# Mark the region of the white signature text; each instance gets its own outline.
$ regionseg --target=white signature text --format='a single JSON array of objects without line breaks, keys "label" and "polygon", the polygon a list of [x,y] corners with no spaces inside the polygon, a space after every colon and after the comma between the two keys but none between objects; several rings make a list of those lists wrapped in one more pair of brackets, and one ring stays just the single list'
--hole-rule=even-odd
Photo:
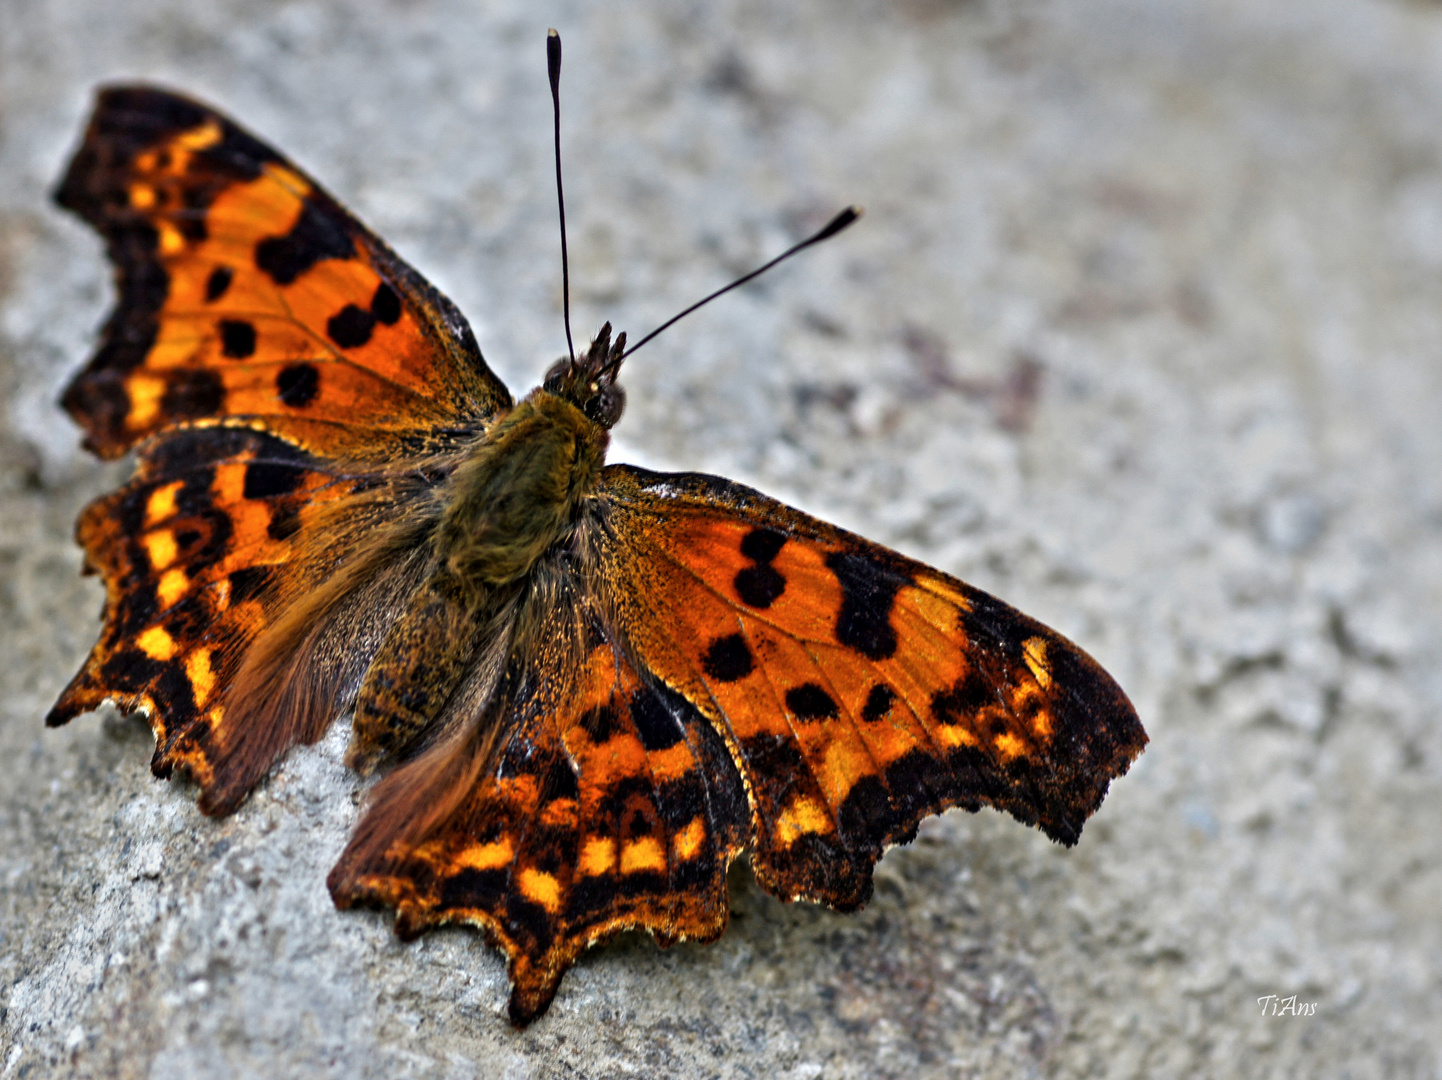
[{"label": "white signature text", "polygon": [[1311,1016],[1316,1012],[1317,1002],[1298,1002],[1296,995],[1285,997],[1273,994],[1257,998],[1257,1002],[1261,1007],[1263,1016],[1271,1015],[1276,1016],[1282,1015]]}]

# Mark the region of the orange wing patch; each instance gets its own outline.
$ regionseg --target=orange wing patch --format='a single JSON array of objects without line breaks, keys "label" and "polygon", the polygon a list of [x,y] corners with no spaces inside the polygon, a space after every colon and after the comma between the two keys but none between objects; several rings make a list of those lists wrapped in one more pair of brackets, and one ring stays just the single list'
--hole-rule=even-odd
[{"label": "orange wing patch", "polygon": [[157,738],[154,770],[163,776],[180,764],[206,788],[213,782],[209,750],[214,732],[223,727],[224,695],[252,642],[306,583],[297,580],[297,571],[317,572],[293,538],[338,503],[375,483],[321,464],[288,445],[253,431],[182,432],[146,446],[136,478],[123,488],[90,504],[78,522],[77,537],[87,554],[87,569],[103,576],[107,591],[104,632],[89,658],[46,718],[54,726],[110,701],[125,709],[146,711]]},{"label": "orange wing patch", "polygon": [[96,355],[68,389],[62,402],[87,432],[88,445],[103,457],[115,457],[149,434],[181,422],[227,421],[271,431],[313,452],[352,457],[394,455],[398,446],[423,440],[426,430],[475,423],[510,405],[510,394],[488,370],[465,322],[453,306],[304,174],[260,141],[201,104],[147,87],[114,87],[101,92],[87,135],[55,197],[102,232],[118,272],[120,300]]},{"label": "orange wing patch", "polygon": [[612,465],[603,482],[609,532],[626,540],[603,549],[603,575],[614,584],[618,621],[642,662],[718,726],[748,786],[759,881],[782,897],[816,899],[846,910],[870,896],[872,866],[887,845],[909,839],[920,819],[949,807],[995,806],[1071,845],[1108,788],[1145,746],[1145,734],[1124,695],[1094,661],[1072,643],[982,592],[725,480],[694,475],[666,476]]},{"label": "orange wing patch", "polygon": [[[516,664],[496,696],[504,705],[485,722],[500,740],[451,743],[403,767],[379,786],[370,810],[329,880],[339,906],[363,905],[396,908],[398,932],[409,938],[437,924],[461,922],[478,926],[510,957],[511,1018],[524,1024],[548,1007],[561,977],[584,948],[629,927],[649,929],[664,946],[683,939],[714,940],[728,922],[726,867],[743,846],[746,820],[742,787],[722,742],[701,716],[678,695],[649,683],[626,658],[620,645],[593,625],[589,645],[574,673]],[[417,807],[447,805],[439,820],[416,824]]]}]

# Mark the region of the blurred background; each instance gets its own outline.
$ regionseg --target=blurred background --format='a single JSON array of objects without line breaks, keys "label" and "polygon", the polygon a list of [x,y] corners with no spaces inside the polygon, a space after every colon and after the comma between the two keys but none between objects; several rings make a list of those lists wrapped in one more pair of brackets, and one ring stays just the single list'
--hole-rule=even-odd
[{"label": "blurred background", "polygon": [[[668,2],[0,0],[0,1077],[875,1077],[1442,1077],[1442,919],[1442,130],[1442,5],[1401,0],[833,0]],[[55,398],[88,353],[112,296],[99,239],[47,201],[102,81],[144,78],[205,98],[275,145],[339,197],[467,312],[490,364],[520,393],[564,350],[543,37],[551,25],[564,36],[563,128],[577,337],[609,319],[635,336],[857,201],[868,216],[844,235],[678,325],[627,364],[630,404],[612,459],[730,475],[993,591],[1092,650],[1131,694],[1154,741],[1068,852],[1000,814],[946,814],[879,865],[875,900],[857,917],[773,901],[735,867],[732,927],[717,945],[666,950],[635,934],[582,958],[546,1018],[519,1035],[506,1025],[504,966],[476,934],[452,930],[401,946],[380,914],[334,912],[323,885],[363,796],[335,738],[296,754],[234,818],[202,819],[187,789],[150,778],[148,728],[108,713],[47,732],[41,718],[94,642],[102,594],[69,537],[78,509],[129,472],[88,458]],[[1265,995],[1315,1009],[1262,1014]]]}]

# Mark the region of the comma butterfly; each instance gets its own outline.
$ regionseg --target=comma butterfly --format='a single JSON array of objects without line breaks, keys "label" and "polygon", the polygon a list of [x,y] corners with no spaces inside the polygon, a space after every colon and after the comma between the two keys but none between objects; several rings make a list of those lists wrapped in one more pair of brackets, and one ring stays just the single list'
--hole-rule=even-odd
[{"label": "comma butterfly", "polygon": [[945,808],[995,806],[1068,846],[1148,740],[1120,687],[1078,646],[978,589],[722,478],[603,463],[609,433],[625,402],[616,378],[625,343],[604,327],[580,358],[562,360],[518,403],[487,366],[459,310],[298,168],[213,109],[159,88],[106,87],[56,197],[104,235],[120,296],[95,355],[62,396],[91,450],[106,459],[136,450],[135,477],[82,512],[76,537],[108,590],[101,639],[46,719],[54,726],[108,702],[147,714],[157,740],[153,772],[191,776],[206,815],[229,815],[293,745],[315,742],[339,715],[353,715],[349,764],[384,773],[328,882],[336,904],[390,907],[405,939],[445,922],[473,924],[509,956],[512,1021],[521,1026],[543,1013],[580,951],[627,928],[645,928],[662,944],[718,938],[728,920],[727,866],[746,848],[762,889],[851,911],[868,901],[878,857]]}]

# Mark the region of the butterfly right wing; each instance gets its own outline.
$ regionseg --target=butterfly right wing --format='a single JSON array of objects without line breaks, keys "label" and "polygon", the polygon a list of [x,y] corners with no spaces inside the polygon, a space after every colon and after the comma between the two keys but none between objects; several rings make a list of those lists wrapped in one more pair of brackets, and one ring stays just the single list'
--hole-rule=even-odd
[{"label": "butterfly right wing", "polygon": [[[404,560],[373,561],[364,577],[343,572],[375,537],[405,521],[407,503],[395,477],[367,473],[316,458],[275,437],[251,430],[190,428],[174,431],[141,446],[136,477],[88,506],[77,523],[77,539],[86,552],[86,569],[102,576],[107,592],[102,636],[46,718],[52,727],[108,702],[146,714],[157,739],[153,768],[159,776],[181,768],[202,787],[202,809],[228,812],[291,744],[313,741],[339,712],[377,642],[378,627],[394,616],[393,599],[405,590]],[[236,683],[268,634],[279,655],[270,677]],[[314,627],[345,636],[344,649],[331,648],[309,634]],[[331,585],[343,585],[328,607],[317,602]],[[299,610],[308,610],[310,620],[283,630]]]},{"label": "butterfly right wing", "polygon": [[312,453],[349,458],[391,458],[425,439],[428,430],[478,423],[511,405],[510,393],[488,368],[459,310],[320,187],[278,153],[219,113],[188,98],[150,86],[111,86],[100,92],[87,132],[56,193],[58,203],[83,217],[104,236],[117,276],[118,300],[95,356],[65,391],[62,403],[86,432],[87,445],[102,457],[113,458],[153,433],[184,423],[245,425],[278,435]]}]

